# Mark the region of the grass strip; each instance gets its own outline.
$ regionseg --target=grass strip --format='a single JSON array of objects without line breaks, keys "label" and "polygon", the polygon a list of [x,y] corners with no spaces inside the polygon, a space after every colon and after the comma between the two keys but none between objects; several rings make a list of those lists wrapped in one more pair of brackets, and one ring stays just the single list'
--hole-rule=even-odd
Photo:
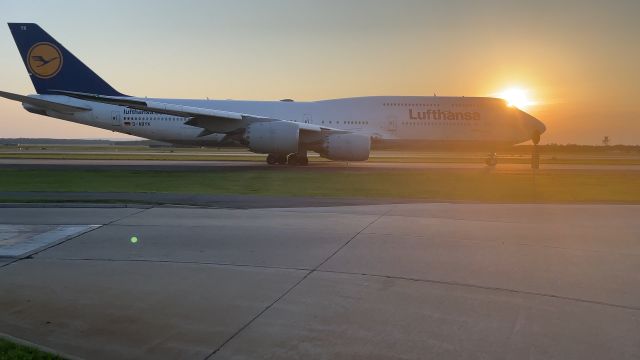
[{"label": "grass strip", "polygon": [[35,348],[15,343],[0,337],[0,360],[21,360],[25,359],[36,360],[64,360],[62,357],[44,352]]},{"label": "grass strip", "polygon": [[[114,153],[0,153],[0,159],[24,159],[65,160],[134,160],[181,161],[255,161],[264,162],[266,157],[260,154],[242,153],[237,155],[219,154],[194,154],[168,153],[159,153],[147,154],[143,152],[122,154]],[[373,154],[369,161],[381,163],[467,163],[484,164],[484,157],[474,156],[414,156],[377,156]],[[569,156],[565,157],[547,156],[542,155],[540,159],[541,164],[602,165],[640,165],[640,157],[573,157]],[[529,164],[531,161],[529,156],[499,156],[499,162],[503,164]],[[330,160],[317,157],[311,157],[310,162],[326,162]]]},{"label": "grass strip", "polygon": [[68,192],[150,192],[208,194],[241,194],[283,196],[357,197],[366,198],[405,198],[444,201],[575,203],[583,202],[640,203],[640,171],[577,171],[545,170],[537,172],[498,172],[481,169],[395,170],[351,170],[319,171],[312,169],[288,168],[276,168],[264,170],[185,171],[77,170],[40,169],[36,170],[0,169],[0,192],[23,191]]}]

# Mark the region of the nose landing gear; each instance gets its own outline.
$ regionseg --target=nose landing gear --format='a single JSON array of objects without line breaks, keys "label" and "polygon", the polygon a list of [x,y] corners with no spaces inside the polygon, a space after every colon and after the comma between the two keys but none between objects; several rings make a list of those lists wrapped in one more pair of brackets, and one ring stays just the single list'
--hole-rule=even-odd
[{"label": "nose landing gear", "polygon": [[498,162],[496,153],[490,153],[485,160],[486,165],[491,167],[495,167],[496,166]]},{"label": "nose landing gear", "polygon": [[541,135],[538,131],[534,131],[532,135],[532,141],[534,145],[532,150],[531,167],[533,169],[539,169],[540,161],[540,157],[539,150],[537,145],[539,144],[540,140],[540,135]]},{"label": "nose landing gear", "polygon": [[531,167],[533,169],[539,169],[540,163],[540,155],[536,144],[533,148],[532,150]]}]

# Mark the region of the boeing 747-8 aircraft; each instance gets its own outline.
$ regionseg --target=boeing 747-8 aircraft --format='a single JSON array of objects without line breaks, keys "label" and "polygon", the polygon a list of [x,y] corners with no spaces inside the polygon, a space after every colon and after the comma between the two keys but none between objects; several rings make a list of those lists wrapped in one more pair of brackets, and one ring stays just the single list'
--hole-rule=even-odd
[{"label": "boeing 747-8 aircraft", "polygon": [[483,146],[490,151],[500,146],[517,144],[530,140],[537,144],[545,128],[543,123],[521,110],[508,106],[503,99],[483,97],[422,97],[388,96],[362,97],[307,102],[281,101],[248,101],[141,98],[124,95],[114,89],[36,24],[28,23],[9,23],[10,29],[38,95],[25,96],[1,91],[0,96],[21,102],[26,110],[33,113],[164,142],[201,146],[217,146],[236,143],[247,147],[253,152],[267,154],[267,163],[274,164],[308,165],[307,151],[314,151],[331,160],[354,161],[367,161],[372,147],[401,148],[406,145],[435,144],[474,144]]}]

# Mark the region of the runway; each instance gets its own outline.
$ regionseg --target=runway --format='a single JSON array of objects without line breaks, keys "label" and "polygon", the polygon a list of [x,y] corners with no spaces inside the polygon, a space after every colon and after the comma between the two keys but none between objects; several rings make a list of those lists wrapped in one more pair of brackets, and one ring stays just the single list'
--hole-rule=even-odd
[{"label": "runway", "polygon": [[[390,162],[313,162],[306,167],[271,166],[263,162],[253,161],[185,161],[163,160],[80,160],[58,159],[0,159],[0,168],[25,169],[35,169],[39,168],[46,169],[58,168],[89,169],[139,169],[164,171],[203,170],[248,170],[281,168],[318,169],[332,170],[345,169],[354,170],[363,169],[367,170],[374,169],[403,169],[407,170],[436,169],[484,169],[489,168],[481,163],[458,163]],[[544,170],[599,170],[622,171],[640,171],[640,165],[605,165],[583,164],[543,164],[539,167]],[[531,170],[530,164],[521,164],[505,163],[495,166],[496,171]]]},{"label": "runway", "polygon": [[137,206],[27,206],[0,208],[0,254],[6,254],[31,236],[40,239],[26,255],[0,258],[0,332],[76,357],[96,359],[130,358],[241,359],[267,358],[388,359],[459,358],[638,359],[640,350],[640,205],[582,205],[388,204],[345,206],[334,205],[263,208],[258,203],[241,209]]}]

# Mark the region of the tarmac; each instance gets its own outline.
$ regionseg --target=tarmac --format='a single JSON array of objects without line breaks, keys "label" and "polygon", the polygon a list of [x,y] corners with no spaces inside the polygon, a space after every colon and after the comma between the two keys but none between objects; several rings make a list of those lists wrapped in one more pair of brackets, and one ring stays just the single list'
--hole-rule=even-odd
[{"label": "tarmac", "polygon": [[[216,170],[235,170],[239,171],[271,169],[278,168],[259,161],[218,160],[214,161],[176,160],[83,160],[61,159],[0,159],[0,169],[105,169],[174,171],[195,170],[209,171]],[[374,169],[395,170],[464,169],[483,169],[487,168],[480,160],[476,163],[439,162],[378,162],[369,161],[365,162],[311,162],[309,166],[301,167],[284,166],[287,168],[312,169],[319,171],[352,170],[370,170]],[[544,170],[549,170],[640,171],[640,165],[590,164],[543,164],[539,167]],[[495,171],[531,171],[531,165],[527,163],[516,164],[512,163],[499,163],[497,167],[491,169]]]},{"label": "tarmac", "polygon": [[271,201],[255,197],[242,203],[218,201],[219,208],[196,207],[80,205],[5,205],[0,212],[0,288],[0,332],[72,357],[93,359],[136,358],[159,359],[390,359],[640,359],[640,216],[640,205],[451,204],[447,203],[380,204],[300,203],[271,208]]}]

